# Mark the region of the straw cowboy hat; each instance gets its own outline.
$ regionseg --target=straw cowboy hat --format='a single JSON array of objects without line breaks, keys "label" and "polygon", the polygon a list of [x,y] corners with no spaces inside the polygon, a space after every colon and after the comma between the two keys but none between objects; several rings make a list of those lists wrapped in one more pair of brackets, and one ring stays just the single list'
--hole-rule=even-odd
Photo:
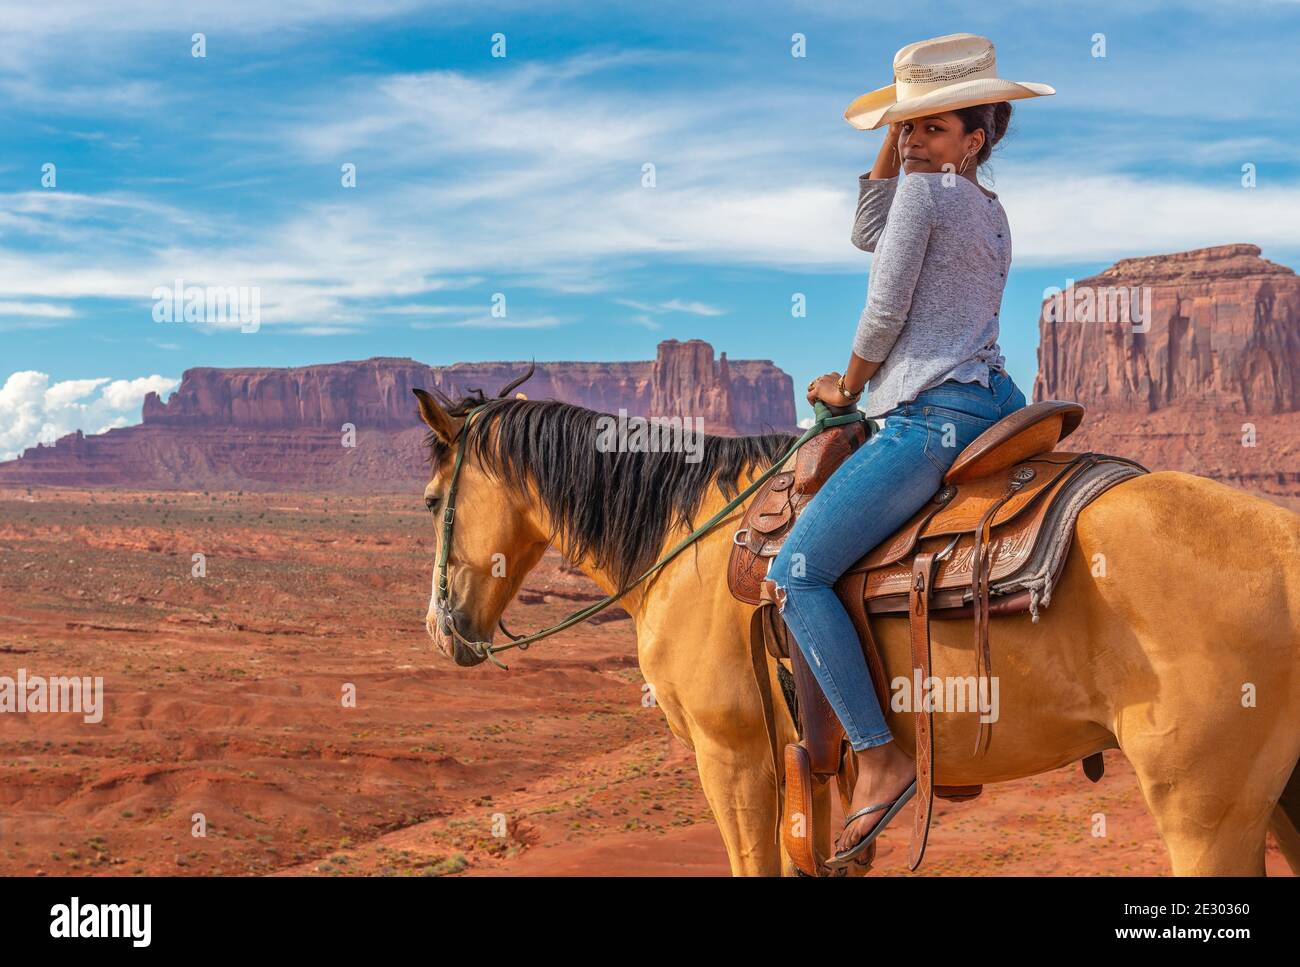
[{"label": "straw cowboy hat", "polygon": [[895,122],[976,105],[1054,94],[1054,88],[1045,84],[1004,80],[997,77],[995,49],[990,39],[967,33],[956,33],[914,43],[899,49],[893,60],[895,83],[857,97],[844,112],[845,119],[859,129],[870,130]]}]

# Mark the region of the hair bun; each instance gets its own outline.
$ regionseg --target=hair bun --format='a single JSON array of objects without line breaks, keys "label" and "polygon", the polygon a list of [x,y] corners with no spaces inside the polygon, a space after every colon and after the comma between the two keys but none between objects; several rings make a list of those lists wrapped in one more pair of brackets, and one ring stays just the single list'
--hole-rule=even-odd
[{"label": "hair bun", "polygon": [[998,143],[1004,136],[1008,127],[1012,111],[1012,107],[1009,101],[995,103],[992,122],[991,141],[994,144]]},{"label": "hair bun", "polygon": [[1002,140],[1008,129],[1012,111],[1012,105],[1009,101],[993,102],[955,110],[966,134],[978,129],[984,132],[984,141],[975,160],[977,166],[987,162],[995,145]]}]

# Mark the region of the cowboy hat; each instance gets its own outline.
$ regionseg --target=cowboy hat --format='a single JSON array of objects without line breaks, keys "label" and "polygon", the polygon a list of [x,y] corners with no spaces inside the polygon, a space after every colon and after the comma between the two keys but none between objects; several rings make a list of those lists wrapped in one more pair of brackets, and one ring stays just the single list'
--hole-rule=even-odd
[{"label": "cowboy hat", "polygon": [[989,39],[968,33],[956,33],[914,43],[899,49],[893,60],[895,83],[860,96],[851,103],[844,113],[845,120],[859,129],[870,130],[895,122],[976,105],[1054,94],[1054,88],[1042,83],[1008,81],[997,77],[994,45]]}]

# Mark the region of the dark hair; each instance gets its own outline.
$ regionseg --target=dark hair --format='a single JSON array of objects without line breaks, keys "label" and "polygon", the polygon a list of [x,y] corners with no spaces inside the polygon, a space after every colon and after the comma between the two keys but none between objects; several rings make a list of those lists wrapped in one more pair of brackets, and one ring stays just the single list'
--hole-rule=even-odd
[{"label": "dark hair", "polygon": [[977,129],[982,129],[985,135],[984,142],[975,160],[976,167],[988,161],[994,146],[1001,141],[1007,130],[1013,109],[1009,101],[996,102],[998,103],[977,105],[954,111],[962,121],[964,132],[968,134]]}]

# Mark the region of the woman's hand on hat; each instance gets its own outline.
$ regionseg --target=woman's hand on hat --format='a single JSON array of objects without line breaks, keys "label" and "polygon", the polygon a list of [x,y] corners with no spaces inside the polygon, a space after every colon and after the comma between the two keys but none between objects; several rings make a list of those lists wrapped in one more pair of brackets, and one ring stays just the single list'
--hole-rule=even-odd
[{"label": "woman's hand on hat", "polygon": [[880,146],[876,160],[870,173],[870,178],[879,179],[896,177],[900,174],[901,164],[901,152],[898,146],[902,125],[908,122],[893,122],[888,126],[887,133]]}]

